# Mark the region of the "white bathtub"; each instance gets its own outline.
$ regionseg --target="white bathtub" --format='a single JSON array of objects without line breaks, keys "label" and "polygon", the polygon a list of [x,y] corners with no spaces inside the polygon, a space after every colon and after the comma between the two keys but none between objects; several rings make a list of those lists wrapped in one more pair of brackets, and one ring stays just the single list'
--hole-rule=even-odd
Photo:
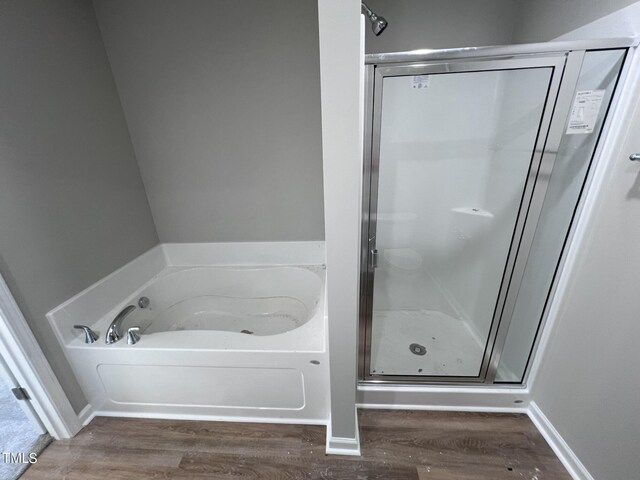
[{"label": "white bathtub", "polygon": [[[97,415],[309,423],[325,423],[328,415],[328,367],[324,297],[324,267],[319,260],[317,243],[302,244],[311,251],[305,263],[300,255],[293,255],[297,265],[284,265],[288,244],[224,244],[159,246],[51,312],[48,316],[90,404],[85,417]],[[137,307],[124,319],[122,331],[139,325],[141,339],[134,345],[128,345],[125,338],[109,346],[105,342],[105,332],[116,314],[129,304]],[[83,335],[72,327],[76,323],[87,324],[101,336],[95,344],[85,344]],[[221,265],[220,257],[234,262],[234,255],[223,254],[230,249],[246,249],[244,265]],[[150,299],[145,309],[137,304],[141,296]],[[120,296],[110,307],[105,299]],[[100,312],[94,322],[87,316]],[[264,254],[271,249],[278,254]],[[148,280],[140,282],[145,272]]]}]

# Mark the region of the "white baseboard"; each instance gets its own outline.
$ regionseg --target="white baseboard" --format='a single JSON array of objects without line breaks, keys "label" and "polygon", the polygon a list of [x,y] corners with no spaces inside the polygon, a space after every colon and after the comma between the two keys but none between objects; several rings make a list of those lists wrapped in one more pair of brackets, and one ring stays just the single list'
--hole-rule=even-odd
[{"label": "white baseboard", "polygon": [[484,413],[516,413],[527,414],[528,412],[527,407],[505,407],[475,406],[459,406],[437,405],[420,405],[410,404],[412,405],[396,404],[392,405],[386,404],[357,404],[357,407],[363,409],[410,410],[435,411],[469,412]]},{"label": "white baseboard", "polygon": [[83,427],[89,424],[93,419],[96,415],[94,408],[91,404],[87,404],[78,414],[78,419],[80,423]]},{"label": "white baseboard", "polygon": [[355,438],[345,437],[334,437],[332,431],[331,420],[327,421],[326,442],[326,453],[336,455],[359,456],[361,455],[357,407],[354,409],[355,419]]},{"label": "white baseboard", "polygon": [[552,424],[534,401],[531,401],[527,412],[529,417],[540,432],[574,480],[594,480],[594,478],[589,472]]},{"label": "white baseboard", "polygon": [[338,437],[327,438],[326,450],[326,454],[335,455],[360,456],[361,454],[359,438],[354,439]]}]

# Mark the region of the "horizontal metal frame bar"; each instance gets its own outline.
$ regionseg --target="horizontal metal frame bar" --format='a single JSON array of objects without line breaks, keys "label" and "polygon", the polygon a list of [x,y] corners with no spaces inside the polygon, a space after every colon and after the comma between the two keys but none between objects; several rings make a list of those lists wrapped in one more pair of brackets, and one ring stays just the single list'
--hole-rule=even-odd
[{"label": "horizontal metal frame bar", "polygon": [[421,62],[408,65],[387,65],[376,68],[374,75],[383,77],[410,76],[422,74],[472,73],[472,72],[495,71],[541,68],[561,68],[567,55],[561,54],[559,55],[523,58],[480,60],[473,59],[451,63],[439,63]]},{"label": "horizontal metal frame bar", "polygon": [[571,41],[564,41],[508,45],[453,48],[449,49],[425,49],[403,52],[365,54],[365,64],[373,64],[377,65],[399,63],[464,59],[486,57],[509,57],[521,55],[538,55],[550,53],[560,53],[578,50],[589,50],[604,49],[627,48],[638,44],[638,40],[632,37],[621,37],[617,38]]},{"label": "horizontal metal frame bar", "polygon": [[423,377],[411,377],[411,380],[394,379],[394,376],[385,376],[384,378],[366,379],[359,379],[357,383],[357,387],[407,387],[411,388],[440,387],[455,387],[485,389],[494,389],[499,390],[507,388],[511,390],[518,390],[527,391],[527,384],[486,383],[457,381],[455,380],[461,377],[444,377],[446,380],[435,380],[423,381]]}]

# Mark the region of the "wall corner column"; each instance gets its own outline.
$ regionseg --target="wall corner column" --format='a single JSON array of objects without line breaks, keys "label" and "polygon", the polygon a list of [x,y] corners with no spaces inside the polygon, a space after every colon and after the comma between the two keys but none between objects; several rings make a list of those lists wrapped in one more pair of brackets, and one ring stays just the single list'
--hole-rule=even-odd
[{"label": "wall corner column", "polygon": [[362,166],[363,94],[363,37],[359,0],[318,0],[321,93],[325,231],[327,270],[328,345],[330,360],[330,416],[327,431],[327,454],[360,455],[360,449],[356,405],[359,273]]}]

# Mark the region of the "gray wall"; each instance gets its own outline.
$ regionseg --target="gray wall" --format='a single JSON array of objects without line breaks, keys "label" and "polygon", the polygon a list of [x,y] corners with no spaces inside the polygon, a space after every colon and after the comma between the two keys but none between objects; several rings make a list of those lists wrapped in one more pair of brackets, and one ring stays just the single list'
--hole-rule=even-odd
[{"label": "gray wall", "polygon": [[[568,288],[560,303],[547,349],[541,355],[541,369],[531,385],[533,399],[596,480],[636,480],[640,471],[640,384],[637,369],[640,364],[640,351],[637,344],[640,337],[640,297],[637,293],[637,274],[640,263],[640,251],[637,246],[640,230],[640,166],[632,164],[627,158],[630,153],[640,151],[640,76],[640,63],[637,59],[628,80],[635,84],[620,101],[621,111],[628,107],[632,115],[619,117],[622,127],[619,137],[611,139],[612,145],[620,146],[605,175],[600,194],[593,200],[596,207],[586,226],[575,267],[566,280]],[[604,38],[637,34],[640,23],[640,2],[570,32],[571,18],[565,15],[564,39]],[[602,2],[584,1],[593,10],[582,17],[592,18]]]},{"label": "gray wall", "polygon": [[317,0],[238,0],[95,0],[94,4],[160,238],[164,242],[315,240],[324,239]]},{"label": "gray wall", "polygon": [[520,4],[520,0],[367,0],[367,4],[379,15],[383,16],[390,22],[387,28],[378,38],[373,34],[368,23],[366,27],[366,53],[401,51],[420,49],[449,48],[471,46],[506,44],[511,43],[514,24]]},{"label": "gray wall", "polygon": [[0,10],[0,123],[0,269],[75,409],[80,410],[86,402],[45,316],[46,312],[155,245],[158,240],[91,3],[80,0],[3,1]]},{"label": "gray wall", "polygon": [[598,206],[585,234],[576,268],[571,272],[570,285],[562,301],[548,347],[544,353],[540,372],[533,384],[532,397],[595,479],[618,480],[636,479],[640,470],[640,384],[638,370],[640,363],[640,320],[640,297],[637,292],[640,257],[638,242],[640,235],[640,166],[632,165],[625,157],[628,153],[640,151],[640,106],[636,100],[636,111],[626,145],[612,167],[597,202]]},{"label": "gray wall", "polygon": [[530,0],[522,2],[522,6],[517,16],[513,39],[514,43],[541,42],[549,41],[555,38],[636,2],[632,0]]}]

